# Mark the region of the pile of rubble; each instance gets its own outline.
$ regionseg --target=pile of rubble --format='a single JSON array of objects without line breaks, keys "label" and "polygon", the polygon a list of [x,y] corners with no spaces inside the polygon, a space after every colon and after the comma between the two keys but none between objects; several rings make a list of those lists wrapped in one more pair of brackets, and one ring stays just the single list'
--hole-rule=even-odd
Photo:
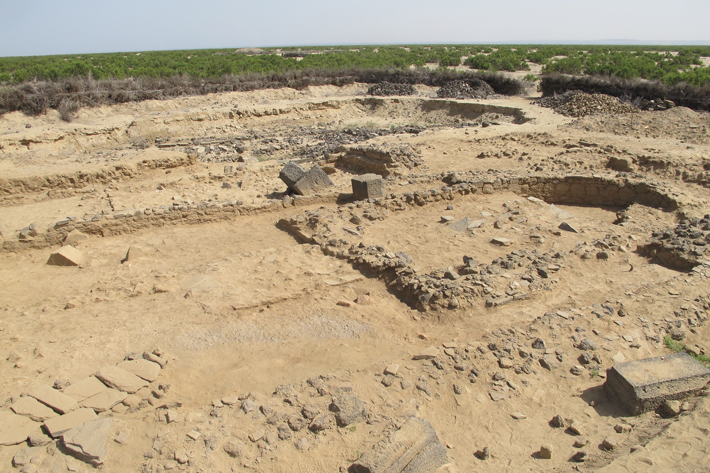
[{"label": "pile of rubble", "polygon": [[437,91],[437,98],[443,98],[466,99],[482,99],[489,98],[496,95],[493,88],[487,83],[479,79],[471,79],[466,81],[460,80],[451,81],[447,83]]},{"label": "pile of rubble", "polygon": [[371,86],[367,91],[367,95],[380,96],[407,96],[416,94],[416,90],[411,84],[396,84],[384,81]]},{"label": "pile of rubble", "polygon": [[638,109],[632,105],[620,101],[614,97],[602,94],[590,94],[577,90],[572,90],[561,95],[557,95],[550,97],[545,97],[533,103],[543,107],[551,108],[556,112],[565,116],[578,118],[590,115],[607,114],[617,114],[638,112]]},{"label": "pile of rubble", "polygon": [[25,466],[41,464],[40,471],[77,471],[79,466],[61,455],[53,455],[58,450],[94,466],[102,465],[108,459],[111,436],[118,443],[125,443],[130,431],[123,431],[113,434],[116,415],[135,412],[149,406],[160,407],[171,385],[157,382],[161,371],[168,363],[168,359],[160,349],[149,352],[129,354],[123,362],[102,368],[93,375],[72,383],[66,380],[57,380],[53,386],[36,386],[27,392],[10,399],[10,411],[0,412],[0,445],[15,445],[27,443],[28,447],[19,449],[13,457],[13,467],[26,467],[21,471],[38,471]]},{"label": "pile of rubble", "polygon": [[661,231],[654,232],[651,239],[644,245],[638,248],[651,257],[656,257],[665,265],[674,269],[689,270],[703,262],[704,258],[710,257],[710,251],[706,250],[710,242],[710,214],[706,214],[702,219],[696,218],[684,220],[674,227]]},{"label": "pile of rubble", "polygon": [[380,146],[376,145],[347,147],[341,146],[334,151],[340,155],[335,158],[338,166],[349,170],[370,172],[386,177],[392,174],[396,174],[401,168],[412,169],[423,164],[421,156],[421,151],[408,144],[398,145],[386,143]]},{"label": "pile of rubble", "polygon": [[658,98],[654,100],[642,100],[639,106],[642,110],[649,111],[656,111],[665,110],[676,107],[674,101]]}]

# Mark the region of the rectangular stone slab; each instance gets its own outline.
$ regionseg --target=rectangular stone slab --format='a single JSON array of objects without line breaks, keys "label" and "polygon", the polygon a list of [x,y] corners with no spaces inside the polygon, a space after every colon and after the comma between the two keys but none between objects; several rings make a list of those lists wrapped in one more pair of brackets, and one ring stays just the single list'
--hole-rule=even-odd
[{"label": "rectangular stone slab", "polygon": [[18,415],[7,411],[0,411],[0,446],[16,445],[25,441],[30,434],[37,430],[40,424],[36,423],[27,417]]},{"label": "rectangular stone slab", "polygon": [[117,367],[113,366],[108,366],[101,369],[96,373],[96,377],[102,381],[107,385],[114,388],[128,393],[133,394],[140,389],[149,385],[149,383],[135,375]]},{"label": "rectangular stone slab", "polygon": [[39,422],[43,422],[48,419],[55,417],[58,415],[54,410],[41,403],[35,399],[29,396],[19,398],[11,407],[12,411],[19,415],[22,415],[28,417],[34,421]]},{"label": "rectangular stone slab", "polygon": [[605,391],[612,397],[617,399],[634,415],[653,410],[660,406],[664,401],[681,399],[691,396],[703,388],[710,380],[710,370],[686,353],[682,352],[674,354],[617,364],[607,370],[607,379],[604,385]]},{"label": "rectangular stone slab", "polygon": [[149,382],[155,381],[158,377],[162,368],[159,364],[143,359],[137,359],[135,360],[125,361],[118,364],[117,367],[135,375]]},{"label": "rectangular stone slab", "polygon": [[86,408],[81,408],[67,414],[47,420],[44,424],[45,429],[50,436],[54,438],[58,438],[71,429],[79,425],[97,418],[96,414],[92,409]]},{"label": "rectangular stone slab", "polygon": [[65,414],[75,408],[77,403],[76,400],[66,395],[59,391],[47,386],[41,386],[30,390],[29,395],[44,404],[50,407],[61,414]]},{"label": "rectangular stone slab", "polygon": [[436,471],[440,467],[448,463],[446,448],[442,446],[434,429],[427,420],[414,417],[410,417],[401,428],[376,444],[367,452],[362,455],[349,469],[349,473],[427,473]]},{"label": "rectangular stone slab", "polygon": [[101,392],[110,389],[96,377],[90,376],[70,385],[63,390],[64,394],[67,395],[80,402]]},{"label": "rectangular stone slab", "polygon": [[128,395],[127,393],[113,389],[108,389],[82,401],[81,405],[84,407],[91,408],[97,413],[105,412],[123,401]]}]

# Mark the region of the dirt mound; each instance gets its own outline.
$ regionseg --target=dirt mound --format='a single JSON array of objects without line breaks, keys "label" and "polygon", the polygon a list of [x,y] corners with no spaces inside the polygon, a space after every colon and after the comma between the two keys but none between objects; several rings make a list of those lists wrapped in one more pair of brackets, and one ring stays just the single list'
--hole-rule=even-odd
[{"label": "dirt mound", "polygon": [[484,81],[477,79],[471,79],[466,81],[460,80],[451,81],[447,83],[437,91],[437,97],[442,98],[468,99],[473,98],[483,99],[496,95],[492,87]]},{"label": "dirt mound", "polygon": [[367,95],[380,96],[407,96],[416,94],[416,90],[411,84],[396,84],[384,81],[370,87],[367,92]]},{"label": "dirt mound", "polygon": [[571,123],[568,127],[585,131],[618,135],[641,136],[652,138],[670,138],[696,144],[710,144],[710,120],[704,112],[696,112],[685,107],[675,107],[664,111],[641,111],[635,114],[632,122],[623,116],[601,115],[582,117]]},{"label": "dirt mound", "polygon": [[632,113],[639,110],[632,105],[624,103],[614,97],[602,94],[589,94],[577,90],[573,90],[560,95],[542,98],[534,103],[543,107],[551,108],[562,115],[572,117],[582,117],[590,115]]},{"label": "dirt mound", "polygon": [[393,173],[401,173],[402,168],[412,169],[423,164],[420,150],[408,144],[394,144],[384,143],[383,145],[359,146],[346,147],[342,146],[336,149],[336,153],[342,153],[337,158],[338,167],[354,170],[375,173],[386,177]]}]

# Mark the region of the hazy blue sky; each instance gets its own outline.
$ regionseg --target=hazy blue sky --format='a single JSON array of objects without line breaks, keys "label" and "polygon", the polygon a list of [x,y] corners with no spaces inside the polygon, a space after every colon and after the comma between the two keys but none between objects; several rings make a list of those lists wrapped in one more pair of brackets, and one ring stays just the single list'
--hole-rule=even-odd
[{"label": "hazy blue sky", "polygon": [[177,49],[222,48],[258,46],[365,44],[540,42],[594,42],[606,40],[638,40],[655,44],[678,42],[710,43],[710,0],[584,0],[366,0],[347,2],[316,0],[287,1],[283,0],[242,1],[210,0],[196,1],[170,0],[0,0],[0,56],[32,55]]}]

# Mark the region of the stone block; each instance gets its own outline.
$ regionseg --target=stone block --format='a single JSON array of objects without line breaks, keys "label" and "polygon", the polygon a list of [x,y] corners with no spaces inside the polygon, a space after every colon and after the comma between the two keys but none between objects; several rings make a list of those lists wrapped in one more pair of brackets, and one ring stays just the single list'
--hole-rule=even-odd
[{"label": "stone block", "polygon": [[318,165],[315,165],[303,175],[293,187],[296,192],[301,195],[312,195],[334,185],[330,178],[328,176]]},{"label": "stone block", "polygon": [[634,416],[657,408],[667,400],[674,400],[686,398],[698,392],[710,381],[710,370],[697,361],[686,353],[674,354],[617,364],[607,370],[607,379],[604,385],[604,389],[609,395],[622,403]]},{"label": "stone block", "polygon": [[70,385],[63,390],[64,394],[67,395],[80,402],[87,398],[91,397],[103,391],[110,389],[97,378],[92,376],[91,376]]},{"label": "stone block", "polygon": [[29,395],[44,404],[50,407],[61,414],[64,414],[72,410],[77,404],[76,400],[66,395],[59,391],[47,386],[40,386],[29,391]]},{"label": "stone block", "polygon": [[114,366],[108,366],[103,368],[96,373],[96,377],[100,379],[106,385],[125,392],[132,394],[136,392],[143,387],[148,386],[148,382],[137,376],[124,370]]},{"label": "stone block", "polygon": [[22,397],[12,404],[11,410],[17,414],[25,416],[37,422],[42,422],[58,415],[55,411],[33,398],[29,396]]},{"label": "stone block", "polygon": [[82,407],[91,408],[97,413],[105,412],[125,400],[128,394],[114,389],[108,389],[86,399],[81,403]]},{"label": "stone block", "polygon": [[434,429],[427,420],[414,417],[410,417],[401,428],[373,446],[371,450],[363,454],[349,469],[349,473],[425,473],[437,471],[441,467],[448,463],[446,448],[442,446]]},{"label": "stone block", "polygon": [[374,174],[365,174],[351,179],[353,193],[356,200],[365,200],[371,198],[380,198],[384,197],[384,182],[381,176]]},{"label": "stone block", "polygon": [[149,382],[155,381],[158,377],[162,368],[159,364],[143,359],[137,359],[135,360],[125,361],[118,364],[117,367],[135,375]]},{"label": "stone block", "polygon": [[88,408],[81,408],[67,414],[47,420],[44,424],[45,430],[51,437],[56,438],[60,437],[66,432],[75,427],[86,422],[93,420],[97,417],[94,411]]},{"label": "stone block", "polygon": [[83,266],[88,262],[88,258],[86,254],[72,246],[64,246],[57,251],[51,254],[46,264],[60,266]]},{"label": "stone block", "polygon": [[294,189],[294,185],[301,179],[306,172],[305,168],[299,164],[294,162],[289,162],[282,169],[279,174],[279,178],[291,189]]}]

